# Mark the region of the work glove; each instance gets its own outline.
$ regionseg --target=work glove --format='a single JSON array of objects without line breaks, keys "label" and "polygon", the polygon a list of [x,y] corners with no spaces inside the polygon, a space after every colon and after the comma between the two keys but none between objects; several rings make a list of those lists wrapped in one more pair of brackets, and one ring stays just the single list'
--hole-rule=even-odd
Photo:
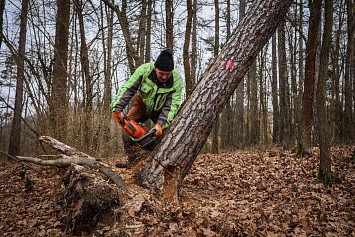
[{"label": "work glove", "polygon": [[124,120],[126,117],[124,113],[122,112],[118,112],[114,111],[113,114],[113,116],[114,120],[121,124],[123,124]]},{"label": "work glove", "polygon": [[156,131],[154,135],[157,137],[161,137],[163,132],[163,130],[160,124],[159,123],[155,123],[157,124],[152,128],[156,130],[154,131]]}]

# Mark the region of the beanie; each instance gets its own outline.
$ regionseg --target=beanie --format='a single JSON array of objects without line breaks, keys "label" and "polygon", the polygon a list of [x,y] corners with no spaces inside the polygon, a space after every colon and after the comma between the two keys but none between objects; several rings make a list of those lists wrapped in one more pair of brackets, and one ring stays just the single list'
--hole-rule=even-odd
[{"label": "beanie", "polygon": [[170,49],[166,49],[162,51],[158,57],[154,65],[155,65],[155,67],[162,71],[172,71],[174,68],[174,64],[172,52]]}]

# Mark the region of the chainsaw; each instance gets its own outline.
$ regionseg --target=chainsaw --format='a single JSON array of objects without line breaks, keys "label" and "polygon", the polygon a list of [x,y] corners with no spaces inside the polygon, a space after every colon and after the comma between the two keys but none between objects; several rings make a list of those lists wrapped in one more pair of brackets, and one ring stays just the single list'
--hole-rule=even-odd
[{"label": "chainsaw", "polygon": [[129,134],[133,142],[137,143],[140,147],[144,149],[148,149],[152,148],[156,144],[157,138],[157,137],[153,135],[155,134],[156,130],[154,129],[149,130],[145,124],[143,123],[137,122],[131,119],[124,118],[123,120],[120,124],[126,133]]}]

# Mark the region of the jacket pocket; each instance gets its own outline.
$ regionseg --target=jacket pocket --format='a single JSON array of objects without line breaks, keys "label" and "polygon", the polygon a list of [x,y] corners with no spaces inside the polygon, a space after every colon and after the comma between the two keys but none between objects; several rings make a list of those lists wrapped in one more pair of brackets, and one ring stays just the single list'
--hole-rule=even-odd
[{"label": "jacket pocket", "polygon": [[148,99],[153,90],[153,88],[149,85],[144,83],[144,84],[141,85],[140,90],[140,94],[143,100],[144,99]]},{"label": "jacket pocket", "polygon": [[168,94],[169,93],[163,93],[165,94],[160,94],[158,95],[156,100],[155,102],[155,106],[154,110],[161,110],[165,104]]}]

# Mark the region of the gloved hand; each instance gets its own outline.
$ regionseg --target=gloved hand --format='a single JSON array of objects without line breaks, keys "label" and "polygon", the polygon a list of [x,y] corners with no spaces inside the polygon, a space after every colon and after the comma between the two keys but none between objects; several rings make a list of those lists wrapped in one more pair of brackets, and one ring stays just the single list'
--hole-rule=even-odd
[{"label": "gloved hand", "polygon": [[163,132],[162,126],[158,123],[156,123],[156,125],[152,128],[156,130],[154,131],[156,131],[154,135],[157,137],[161,137]]},{"label": "gloved hand", "polygon": [[124,117],[125,118],[126,118],[125,114],[122,112],[118,112],[114,111],[113,114],[113,116],[114,120],[121,124],[123,124]]}]

